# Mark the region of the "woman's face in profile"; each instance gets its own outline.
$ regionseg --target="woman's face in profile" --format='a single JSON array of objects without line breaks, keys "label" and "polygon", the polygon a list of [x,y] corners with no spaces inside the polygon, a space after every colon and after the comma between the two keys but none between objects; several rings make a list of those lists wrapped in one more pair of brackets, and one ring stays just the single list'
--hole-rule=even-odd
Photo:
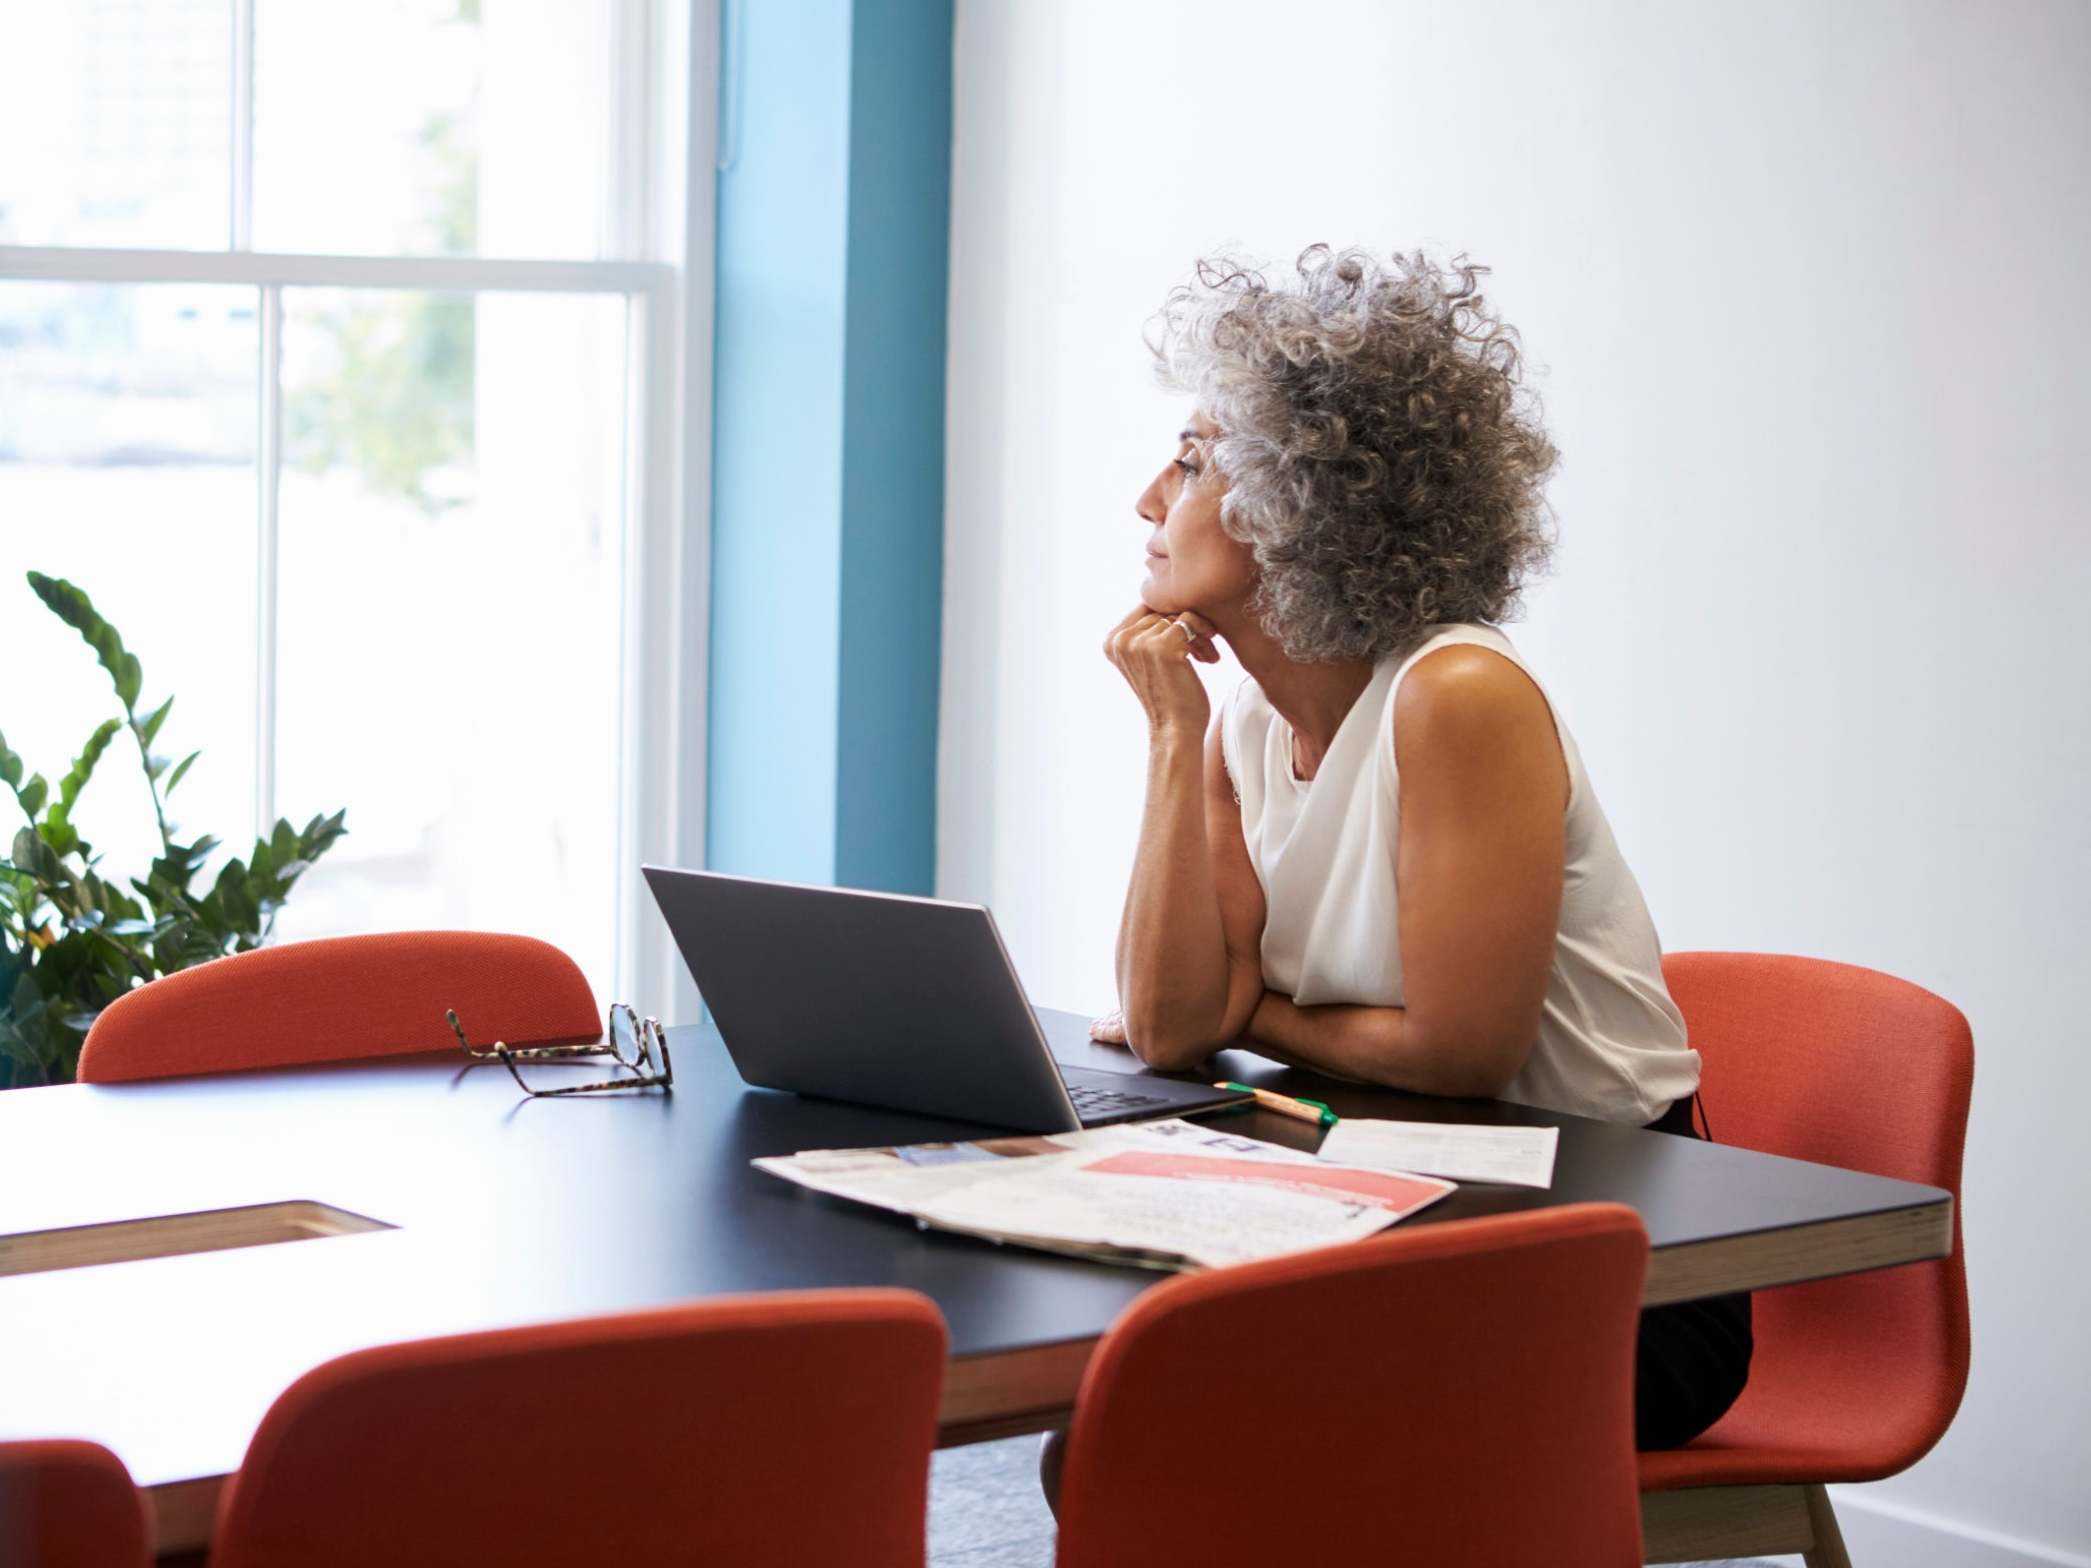
[{"label": "woman's face in profile", "polygon": [[1246,600],[1255,585],[1254,559],[1248,546],[1226,535],[1220,524],[1220,507],[1227,485],[1204,455],[1218,428],[1202,414],[1195,414],[1181,435],[1175,456],[1157,475],[1137,502],[1136,513],[1150,528],[1141,600],[1152,610],[1166,615],[1195,610],[1210,617]]}]

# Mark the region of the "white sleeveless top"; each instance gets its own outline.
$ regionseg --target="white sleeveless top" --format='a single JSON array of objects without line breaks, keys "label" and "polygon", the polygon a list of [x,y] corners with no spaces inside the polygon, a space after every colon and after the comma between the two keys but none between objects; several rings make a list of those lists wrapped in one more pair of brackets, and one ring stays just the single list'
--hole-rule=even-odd
[{"label": "white sleeveless top", "polygon": [[[1401,680],[1419,659],[1450,644],[1477,644],[1526,668],[1507,638],[1490,626],[1445,624],[1407,655],[1383,660],[1341,725],[1312,781],[1295,777],[1291,726],[1277,714],[1253,678],[1243,680],[1222,713],[1223,756],[1240,801],[1244,840],[1265,894],[1267,912],[1261,948],[1264,983],[1300,1004],[1404,1005],[1396,878],[1400,806],[1392,711]],[[1700,1063],[1662,978],[1658,937],[1641,894],[1586,778],[1577,748],[1556,713],[1556,729],[1568,771],[1565,880],[1558,929],[1537,1043],[1503,1099],[1615,1122],[1646,1124],[1698,1087]]]}]

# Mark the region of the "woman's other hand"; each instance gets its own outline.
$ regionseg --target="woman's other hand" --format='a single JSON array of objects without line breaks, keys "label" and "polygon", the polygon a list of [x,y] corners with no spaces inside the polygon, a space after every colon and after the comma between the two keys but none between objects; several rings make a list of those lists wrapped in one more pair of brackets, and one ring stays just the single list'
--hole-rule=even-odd
[{"label": "woman's other hand", "polygon": [[1092,1020],[1089,1030],[1089,1037],[1094,1042],[1124,1047],[1129,1043],[1122,1011],[1114,1010],[1107,1014]]},{"label": "woman's other hand", "polygon": [[1144,708],[1152,731],[1176,730],[1202,736],[1211,712],[1203,682],[1189,666],[1193,658],[1212,664],[1220,660],[1210,621],[1190,610],[1173,617],[1163,616],[1141,604],[1114,627],[1105,642],[1105,655],[1126,679]]}]

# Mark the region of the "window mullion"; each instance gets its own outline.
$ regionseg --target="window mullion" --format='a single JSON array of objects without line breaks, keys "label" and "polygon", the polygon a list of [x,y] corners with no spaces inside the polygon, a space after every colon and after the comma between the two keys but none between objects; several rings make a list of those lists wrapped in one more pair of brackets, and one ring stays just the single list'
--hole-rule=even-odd
[{"label": "window mullion", "polygon": [[89,283],[197,283],[450,292],[632,294],[659,286],[674,277],[673,268],[653,262],[389,255],[323,255],[263,252],[133,250],[77,247],[28,247],[0,245],[0,278]]},{"label": "window mullion", "polygon": [[232,62],[230,222],[229,249],[238,252],[253,249],[253,172],[254,156],[255,0],[231,0]]},{"label": "window mullion", "polygon": [[281,466],[283,289],[271,283],[260,288],[259,417],[257,448],[257,590],[255,800],[256,837],[267,837],[276,815],[279,494]]},{"label": "window mullion", "polygon": [[652,101],[653,95],[652,7],[648,0],[621,0],[613,12],[610,58],[604,63],[611,86],[609,122],[602,128],[607,138],[611,179],[605,182],[605,211],[601,217],[605,255],[620,258],[640,258],[655,255],[650,222]]}]

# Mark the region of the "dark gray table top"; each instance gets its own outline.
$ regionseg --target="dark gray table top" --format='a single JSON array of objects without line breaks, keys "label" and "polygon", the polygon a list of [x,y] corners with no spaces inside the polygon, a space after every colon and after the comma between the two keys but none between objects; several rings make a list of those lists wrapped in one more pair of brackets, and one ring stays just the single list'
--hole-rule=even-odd
[{"label": "dark gray table top", "polygon": [[[0,1436],[79,1434],[112,1444],[145,1485],[232,1470],[267,1403],[300,1372],[347,1349],[404,1338],[736,1292],[833,1285],[900,1285],[930,1295],[949,1321],[954,1356],[988,1355],[1094,1336],[1156,1276],[919,1231],[903,1219],[805,1191],[749,1168],[755,1155],[977,1135],[981,1127],[744,1088],[708,1028],[673,1033],[678,1088],[673,1095],[528,1101],[499,1068],[420,1058],[101,1088],[78,1086],[0,1094],[0,1234],[295,1199],[318,1200],[398,1227],[356,1236],[0,1278]],[[1225,1053],[1214,1073],[1327,1098],[1339,1112],[1420,1119],[1549,1123],[1562,1127],[1554,1186],[1544,1193],[1468,1186],[1409,1224],[1590,1199],[1622,1200],[1640,1211],[1657,1249],[1942,1203],[1936,1189],[1490,1102],[1440,1101],[1330,1083],[1243,1053]],[[1125,1069],[1131,1057],[1086,1041],[1086,1019],[1056,1014],[1050,1027],[1062,1058]],[[1319,1130],[1259,1110],[1228,1116],[1246,1134],[1312,1148]]]}]

